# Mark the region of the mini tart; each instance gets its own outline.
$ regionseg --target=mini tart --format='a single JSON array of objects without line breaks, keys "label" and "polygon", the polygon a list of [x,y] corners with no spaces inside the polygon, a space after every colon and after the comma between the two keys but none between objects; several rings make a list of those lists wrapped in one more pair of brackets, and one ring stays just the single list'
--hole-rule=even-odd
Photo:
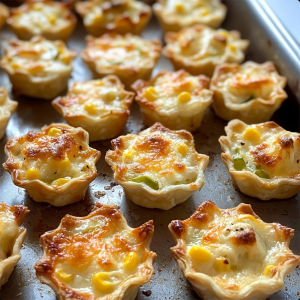
[{"label": "mini tart", "polygon": [[8,280],[15,266],[21,257],[20,251],[21,247],[26,235],[26,229],[20,227],[25,217],[29,211],[26,207],[21,205],[11,206],[7,205],[0,201],[0,287],[5,284]]},{"label": "mini tart", "polygon": [[9,11],[8,9],[4,4],[0,3],[0,29],[2,28],[6,21],[9,16]]},{"label": "mini tart", "polygon": [[123,187],[127,197],[135,203],[144,207],[151,208],[158,208],[167,210],[183,202],[196,191],[201,189],[205,182],[204,171],[209,161],[209,157],[205,155],[197,153],[194,146],[193,136],[188,132],[184,130],[178,131],[173,131],[168,129],[158,122],[151,127],[141,132],[137,135],[131,134],[112,140],[113,151],[109,150],[106,155],[105,159],[114,172],[114,180]]},{"label": "mini tart", "polygon": [[11,100],[8,96],[7,90],[4,88],[0,88],[0,139],[2,139],[5,133],[6,128],[12,113],[17,109],[18,103],[18,102]]},{"label": "mini tart", "polygon": [[196,0],[192,1],[176,0],[159,0],[153,7],[155,15],[158,19],[161,26],[165,32],[175,32],[179,31],[184,28],[199,24],[208,26],[212,28],[218,28],[224,19],[226,14],[227,10],[226,6],[219,1],[221,0]]},{"label": "mini tart", "polygon": [[192,76],[183,70],[172,72],[165,71],[160,73],[148,82],[139,79],[132,87],[137,93],[136,100],[140,107],[146,124],[150,126],[157,122],[161,123],[168,128],[173,130],[184,129],[190,131],[196,130],[200,125],[206,109],[212,102],[213,92],[207,89],[209,84],[209,78],[203,75],[197,76]]},{"label": "mini tart", "polygon": [[127,121],[130,114],[130,107],[134,97],[133,93],[125,91],[123,85],[116,76],[111,75],[106,77],[101,80],[96,80],[84,82],[75,82],[69,91],[66,97],[60,97],[54,100],[52,104],[57,111],[61,114],[71,126],[77,127],[81,127],[89,133],[89,140],[92,141],[109,139],[115,137],[121,133]]},{"label": "mini tart", "polygon": [[100,152],[88,146],[88,133],[81,128],[74,128],[68,125],[62,124],[52,124],[39,131],[31,131],[23,136],[9,140],[5,147],[5,152],[9,159],[3,164],[3,168],[10,173],[14,184],[20,187],[25,188],[31,197],[38,202],[47,202],[55,206],[64,206],[68,204],[76,202],[84,198],[89,183],[95,179],[97,172],[95,164],[100,157]]},{"label": "mini tart", "polygon": [[69,78],[73,68],[72,65],[72,61],[75,57],[76,53],[67,49],[65,45],[62,41],[49,41],[42,37],[35,37],[28,41],[23,41],[11,40],[9,44],[5,49],[5,54],[1,60],[1,67],[5,70],[9,77],[14,89],[17,93],[31,97],[51,100],[67,88]]},{"label": "mini tart", "polygon": [[234,183],[244,194],[264,200],[269,200],[274,198],[281,199],[287,199],[297,193],[300,189],[300,134],[291,132],[285,130],[274,122],[268,122],[255,125],[248,125],[239,120],[231,120],[225,128],[227,136],[222,136],[219,140],[222,150],[226,152],[221,154],[222,159],[229,171]]},{"label": "mini tart", "polygon": [[115,75],[120,78],[120,79],[127,89],[137,80],[140,79],[148,80],[150,77],[153,69],[160,56],[161,47],[161,43],[155,39],[148,41],[136,36],[129,34],[123,36],[113,33],[106,34],[99,38],[87,37],[87,48],[82,51],[81,56],[84,61],[94,73],[95,77],[103,77],[107,75]]},{"label": "mini tart", "polygon": [[140,34],[148,22],[152,14],[150,7],[144,3],[134,0],[114,0],[110,1],[100,0],[93,0],[89,1],[81,2],[76,3],[76,9],[83,19],[84,24],[90,34],[97,37],[109,31],[113,31],[122,34],[130,33],[135,34]]},{"label": "mini tart", "polygon": [[211,202],[207,201],[202,204],[190,218],[183,221],[179,220],[172,221],[169,226],[170,231],[177,245],[171,248],[172,254],[185,276],[191,283],[196,293],[204,300],[264,300],[269,296],[282,288],[284,284],[284,277],[296,267],[300,261],[300,256],[293,254],[288,245],[294,234],[294,230],[276,223],[264,223],[253,211],[250,205],[243,204],[231,209],[220,209]]},{"label": "mini tart", "polygon": [[176,33],[170,32],[165,35],[165,40],[167,44],[163,49],[163,55],[170,59],[176,70],[180,69],[184,69],[193,75],[203,74],[211,77],[216,66],[222,63],[228,62],[231,63],[240,63],[244,60],[245,52],[249,44],[249,40],[241,40],[239,31],[229,31],[222,29],[215,30],[201,25],[197,25],[192,27],[184,29]]},{"label": "mini tart", "polygon": [[157,255],[149,249],[154,230],[153,221],[149,221],[136,228],[129,227],[125,219],[115,205],[103,205],[96,203],[93,211],[87,217],[75,217],[68,215],[64,217],[56,230],[47,232],[40,237],[41,246],[44,252],[43,256],[35,265],[37,275],[41,281],[53,288],[59,300],[71,299],[94,300],[134,300],[141,285],[147,283],[152,277],[154,273],[153,263]]},{"label": "mini tart", "polygon": [[19,39],[26,40],[30,40],[32,37],[40,35],[50,40],[60,40],[67,41],[71,35],[76,25],[76,18],[65,5],[55,1],[43,0],[27,0],[24,4],[17,8],[11,10],[11,15],[7,21],[8,24],[18,37]]},{"label": "mini tart", "polygon": [[217,115],[223,119],[228,121],[237,118],[249,124],[264,122],[269,120],[275,111],[279,108],[281,104],[287,97],[287,93],[283,90],[286,84],[286,78],[279,75],[273,63],[269,62],[258,64],[250,61],[242,65],[234,64],[224,64],[217,66],[213,75],[210,88],[214,93],[214,102],[213,107]]}]

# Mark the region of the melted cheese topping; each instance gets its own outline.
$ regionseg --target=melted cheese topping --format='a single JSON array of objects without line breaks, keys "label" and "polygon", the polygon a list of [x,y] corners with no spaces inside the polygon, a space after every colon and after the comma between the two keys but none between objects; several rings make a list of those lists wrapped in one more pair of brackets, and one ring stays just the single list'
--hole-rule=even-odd
[{"label": "melted cheese topping", "polygon": [[237,153],[243,158],[246,165],[246,170],[254,172],[258,169],[263,171],[272,179],[286,177],[300,179],[300,134],[286,131],[273,122],[262,123],[262,124],[247,126],[243,132],[236,133],[231,138],[231,155],[234,157]]},{"label": "melted cheese topping", "polygon": [[35,77],[57,76],[57,73],[68,71],[72,68],[71,63],[76,53],[68,50],[63,42],[59,41],[49,41],[41,37],[36,37],[29,41],[12,41],[9,46],[5,50],[5,55],[0,63],[14,72],[28,73]]}]

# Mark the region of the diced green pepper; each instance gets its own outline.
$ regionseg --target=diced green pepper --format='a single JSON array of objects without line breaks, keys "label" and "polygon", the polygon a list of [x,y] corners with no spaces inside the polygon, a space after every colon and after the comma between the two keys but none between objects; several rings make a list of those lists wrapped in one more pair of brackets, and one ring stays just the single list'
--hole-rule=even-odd
[{"label": "diced green pepper", "polygon": [[260,169],[256,169],[254,173],[256,175],[261,178],[270,179],[269,175],[264,171]]},{"label": "diced green pepper", "polygon": [[153,180],[148,176],[144,176],[146,175],[138,177],[137,177],[131,180],[131,181],[139,183],[143,183],[150,187],[151,188],[155,190],[159,190],[159,186],[158,182],[157,182]]},{"label": "diced green pepper", "polygon": [[240,171],[246,168],[246,165],[244,160],[241,156],[237,155],[236,154],[233,158],[233,160],[234,168],[239,171]]}]

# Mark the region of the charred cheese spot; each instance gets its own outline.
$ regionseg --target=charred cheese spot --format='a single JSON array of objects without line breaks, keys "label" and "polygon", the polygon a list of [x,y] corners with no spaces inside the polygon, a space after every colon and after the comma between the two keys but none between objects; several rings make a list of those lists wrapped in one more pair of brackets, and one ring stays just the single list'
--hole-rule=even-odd
[{"label": "charred cheese spot", "polygon": [[289,137],[282,136],[279,138],[280,144],[282,147],[283,148],[293,148],[293,139]]},{"label": "charred cheese spot", "polygon": [[230,238],[233,244],[238,245],[254,245],[256,242],[256,236],[254,231],[253,228],[247,228],[249,229],[234,231],[236,232],[235,236],[234,236]]}]

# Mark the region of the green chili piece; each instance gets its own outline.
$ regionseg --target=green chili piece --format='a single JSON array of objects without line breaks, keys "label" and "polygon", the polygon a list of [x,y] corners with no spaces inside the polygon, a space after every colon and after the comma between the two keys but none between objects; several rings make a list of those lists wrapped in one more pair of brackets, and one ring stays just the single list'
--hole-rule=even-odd
[{"label": "green chili piece", "polygon": [[261,178],[270,179],[269,175],[264,171],[260,169],[258,169],[253,173],[256,175]]},{"label": "green chili piece", "polygon": [[153,180],[148,176],[139,176],[141,177],[137,177],[131,180],[132,181],[139,183],[143,183],[150,187],[151,188],[155,190],[159,190],[159,186],[158,182],[157,182]]},{"label": "green chili piece", "polygon": [[234,168],[239,171],[240,171],[246,168],[246,166],[245,162],[243,158],[237,155],[236,154],[233,158]]}]

